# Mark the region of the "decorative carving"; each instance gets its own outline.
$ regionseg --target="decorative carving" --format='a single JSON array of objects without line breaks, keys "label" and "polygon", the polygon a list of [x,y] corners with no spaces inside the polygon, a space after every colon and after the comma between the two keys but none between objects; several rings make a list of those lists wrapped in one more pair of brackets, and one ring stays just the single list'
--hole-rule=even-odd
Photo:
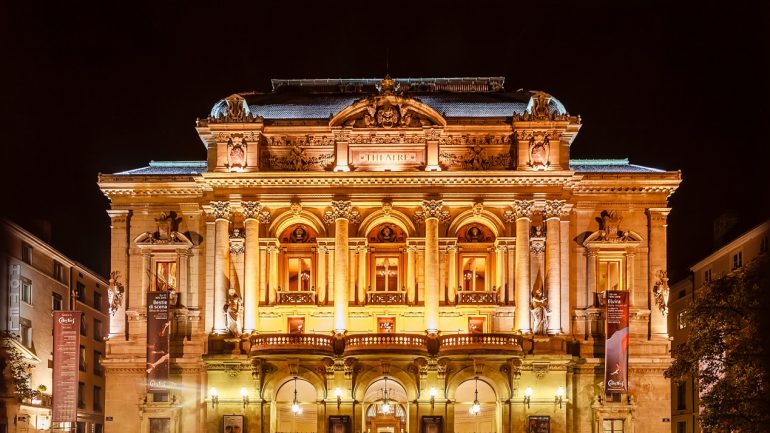
[{"label": "decorative carving", "polygon": [[389,223],[385,223],[379,225],[370,231],[369,236],[369,243],[389,243],[398,242],[402,243],[406,241],[406,237],[402,230],[396,225]]},{"label": "decorative carving", "polygon": [[548,323],[548,317],[550,313],[548,309],[547,298],[543,294],[542,289],[538,288],[532,292],[530,309],[531,313],[532,331],[534,335],[547,335]]},{"label": "decorative carving", "polygon": [[545,230],[543,225],[541,224],[533,224],[530,229],[530,235],[531,237],[540,238],[544,238],[545,236]]},{"label": "decorative carving", "polygon": [[487,227],[482,224],[472,223],[461,227],[458,231],[458,242],[468,243],[489,242],[494,242],[495,238],[494,234]]},{"label": "decorative carving", "polygon": [[360,215],[357,210],[353,210],[350,201],[342,200],[336,200],[331,202],[331,210],[324,213],[324,222],[327,224],[333,224],[338,219],[348,219],[351,223],[355,224],[360,221]]},{"label": "decorative carving", "polygon": [[315,304],[315,291],[277,291],[277,299],[279,304]]},{"label": "decorative carving", "polygon": [[277,154],[265,149],[262,153],[263,166],[274,170],[297,171],[322,170],[328,168],[334,161],[334,153],[325,153],[314,155],[307,155],[305,147],[293,146],[286,152],[282,154]]},{"label": "decorative carving", "polygon": [[534,363],[533,362],[532,367],[533,372],[538,380],[542,379],[546,376],[549,371],[550,367],[548,363]]},{"label": "decorative carving", "polygon": [[262,206],[259,202],[253,201],[245,201],[241,203],[242,209],[242,215],[244,219],[258,219],[259,215],[262,211]]},{"label": "decorative carving", "polygon": [[265,224],[270,224],[271,220],[271,215],[269,211],[264,209],[258,213],[257,219],[258,219],[260,223]]},{"label": "decorative carving", "polygon": [[495,136],[490,134],[485,135],[479,135],[475,136],[471,135],[449,135],[441,136],[438,143],[442,146],[468,146],[472,147],[481,145],[482,146],[510,146],[513,142],[512,137],[508,135]]},{"label": "decorative carving", "polygon": [[282,243],[312,243],[316,242],[318,234],[312,227],[304,224],[297,224],[287,228],[281,233],[279,238]]},{"label": "decorative carving", "polygon": [[668,303],[670,290],[668,284],[668,280],[667,271],[663,270],[659,270],[656,274],[656,282],[653,289],[655,303],[665,317],[668,312]]},{"label": "decorative carving", "polygon": [[566,204],[566,200],[546,200],[544,204],[543,213],[544,219],[556,218],[560,218],[564,213],[564,209]]},{"label": "decorative carving", "polygon": [[349,136],[349,143],[352,144],[425,144],[426,139],[424,134],[408,134],[404,132],[392,133],[378,133],[372,132],[367,134],[357,133]]},{"label": "decorative carving", "polygon": [[512,207],[515,219],[524,218],[530,218],[534,207],[534,200],[513,200]]},{"label": "decorative carving", "polygon": [[220,123],[235,122],[254,122],[258,117],[252,114],[246,100],[241,95],[234,94],[225,98],[224,103],[227,106],[222,109],[216,117],[209,117],[209,121],[213,123],[222,122]]},{"label": "decorative carving", "polygon": [[533,238],[530,242],[530,249],[532,254],[536,255],[540,255],[544,254],[545,250],[545,240],[542,238]]},{"label": "decorative carving", "polygon": [[234,136],[229,137],[227,141],[228,157],[227,167],[232,171],[237,171],[246,167],[246,160],[247,142],[245,138],[241,137],[238,137]]},{"label": "decorative carving", "polygon": [[516,214],[511,210],[505,210],[503,213],[503,220],[507,223],[515,223],[516,219]]},{"label": "decorative carving", "polygon": [[474,216],[479,216],[482,214],[484,207],[482,203],[478,202],[479,203],[475,203],[472,208],[472,212]]},{"label": "decorative carving", "polygon": [[601,213],[599,218],[597,218],[600,228],[599,240],[606,241],[612,241],[623,240],[628,237],[628,233],[624,232],[620,230],[620,225],[623,219],[619,212],[612,210],[606,210]]},{"label": "decorative carving", "polygon": [[464,154],[445,150],[440,152],[439,155],[442,165],[449,167],[459,167],[466,170],[490,170],[511,168],[513,161],[509,152],[498,153],[490,155],[486,153],[482,147],[477,145],[469,148]]},{"label": "decorative carving", "polygon": [[450,215],[449,211],[443,210],[443,200],[423,200],[422,205],[422,211],[418,211],[414,213],[415,220],[421,222],[431,218],[435,218],[444,223],[450,219]]},{"label": "decorative carving", "polygon": [[120,307],[121,309],[125,290],[124,285],[120,281],[120,271],[112,271],[110,274],[108,292],[109,312],[113,317]]},{"label": "decorative carving", "polygon": [[552,96],[542,91],[533,92],[528,110],[522,113],[513,113],[513,121],[536,121],[559,120],[567,120],[570,116],[567,114],[561,114],[552,102]]},{"label": "decorative carving", "polygon": [[155,240],[168,242],[173,241],[179,220],[176,216],[175,212],[172,211],[168,213],[162,212],[159,217],[155,219],[158,229],[154,236],[153,236]]},{"label": "decorative carving", "polygon": [[223,311],[225,315],[227,329],[230,335],[235,336],[239,336],[242,334],[241,319],[243,313],[242,308],[243,303],[241,297],[236,292],[234,288],[229,288],[227,296],[226,303],[223,307]]},{"label": "decorative carving", "polygon": [[369,128],[381,128],[385,129],[398,128],[430,126],[435,123],[414,108],[411,100],[400,96],[396,96],[391,93],[384,93],[381,95],[367,98],[359,101],[358,104],[365,104],[359,115],[345,119],[343,125],[358,128],[364,127]]},{"label": "decorative carving", "polygon": [[387,201],[383,201],[381,210],[382,208],[383,215],[387,217],[391,215],[392,211],[392,203]]},{"label": "decorative carving", "polygon": [[215,219],[224,219],[229,220],[231,217],[231,210],[230,203],[225,201],[212,201],[210,204],[212,208],[212,214]]},{"label": "decorative carving", "polygon": [[529,148],[528,153],[529,157],[528,164],[531,167],[539,169],[546,169],[550,164],[550,140],[545,133],[541,136],[533,134],[529,136],[528,142]]},{"label": "decorative carving", "polygon": [[290,206],[290,210],[292,214],[293,217],[295,218],[299,217],[301,213],[303,208],[301,203],[298,201],[293,201]]}]

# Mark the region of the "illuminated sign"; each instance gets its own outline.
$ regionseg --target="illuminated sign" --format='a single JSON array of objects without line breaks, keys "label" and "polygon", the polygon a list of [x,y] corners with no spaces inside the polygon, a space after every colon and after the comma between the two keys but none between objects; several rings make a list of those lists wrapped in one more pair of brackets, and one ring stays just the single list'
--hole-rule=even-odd
[{"label": "illuminated sign", "polygon": [[372,168],[393,169],[416,166],[424,164],[425,158],[423,149],[406,150],[362,149],[353,149],[351,152],[351,163],[355,166]]}]

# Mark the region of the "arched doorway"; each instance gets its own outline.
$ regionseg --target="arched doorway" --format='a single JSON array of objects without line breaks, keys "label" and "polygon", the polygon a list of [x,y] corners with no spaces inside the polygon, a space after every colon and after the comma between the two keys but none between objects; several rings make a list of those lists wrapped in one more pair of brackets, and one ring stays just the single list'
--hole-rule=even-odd
[{"label": "arched doorway", "polygon": [[317,395],[316,390],[310,382],[301,378],[290,378],[279,387],[273,407],[275,420],[274,431],[278,433],[317,433],[317,409],[316,405]]},{"label": "arched doorway", "polygon": [[498,431],[497,426],[497,418],[498,409],[496,393],[492,387],[486,382],[477,378],[473,378],[461,383],[458,387],[455,394],[456,399],[454,421],[454,431],[457,433],[495,433]]},{"label": "arched doorway", "polygon": [[390,377],[385,376],[373,382],[368,388],[365,394],[364,401],[365,412],[364,417],[364,432],[371,433],[401,433],[407,429],[407,394],[403,386]]}]

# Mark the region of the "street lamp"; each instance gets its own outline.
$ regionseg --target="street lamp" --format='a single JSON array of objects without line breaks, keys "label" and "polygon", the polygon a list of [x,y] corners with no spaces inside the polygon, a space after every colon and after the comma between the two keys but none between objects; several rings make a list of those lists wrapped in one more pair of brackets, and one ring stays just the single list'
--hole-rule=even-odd
[{"label": "street lamp", "polygon": [[480,403],[478,399],[478,377],[476,377],[475,380],[475,396],[474,401],[472,405],[469,410],[470,415],[476,415],[480,412],[481,408]]},{"label": "street lamp", "polygon": [[213,408],[218,404],[219,400],[219,398],[217,390],[214,386],[209,389],[209,394],[211,402]]},{"label": "street lamp", "polygon": [[531,398],[533,394],[533,391],[531,387],[527,387],[525,390],[524,395],[524,402],[527,406],[527,408],[530,408],[530,404]]},{"label": "street lamp", "polygon": [[389,391],[387,387],[387,376],[385,376],[384,381],[384,385],[383,392],[384,402],[381,407],[382,412],[385,414],[389,414],[391,410],[391,406],[389,402],[388,395],[389,397]]},{"label": "street lamp", "polygon": [[303,411],[301,407],[297,398],[297,378],[295,375],[294,380],[294,398],[292,404],[291,409],[294,415],[301,415]]},{"label": "street lamp", "polygon": [[555,403],[558,403],[560,408],[562,408],[562,404],[564,395],[565,395],[565,391],[564,387],[560,386],[559,386],[556,392],[555,401]]}]

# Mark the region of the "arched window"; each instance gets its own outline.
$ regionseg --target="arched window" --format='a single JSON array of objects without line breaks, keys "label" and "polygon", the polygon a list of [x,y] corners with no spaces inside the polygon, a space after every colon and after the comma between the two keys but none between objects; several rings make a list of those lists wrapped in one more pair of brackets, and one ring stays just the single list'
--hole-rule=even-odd
[{"label": "arched window", "polygon": [[[479,432],[492,433],[497,432],[498,423],[497,420],[497,398],[494,390],[486,381],[475,378],[462,382],[458,387],[455,393],[455,400],[454,431],[457,433],[475,433]],[[478,405],[474,409],[474,404]]]},{"label": "arched window", "polygon": [[316,390],[310,382],[301,378],[292,378],[281,385],[276,394],[274,405],[276,423],[273,431],[279,432],[306,433],[315,433],[317,430],[317,409],[316,405],[317,395]]},{"label": "arched window", "polygon": [[405,302],[404,284],[405,286],[404,252],[406,241],[406,235],[400,227],[391,223],[384,223],[376,226],[368,232],[367,239],[371,253],[370,266],[370,275],[367,299],[367,303],[374,304],[382,304],[401,303]]},{"label": "arched window", "polygon": [[460,250],[459,258],[460,262],[459,291],[477,291],[482,292],[491,290],[490,265],[492,261],[489,250],[494,244],[495,236],[491,230],[483,224],[471,223],[458,228],[458,246]]},{"label": "arched window", "polygon": [[278,295],[278,303],[315,303],[315,281],[316,277],[314,251],[316,244],[317,232],[305,224],[295,224],[286,228],[280,236],[283,273],[282,289]]}]

